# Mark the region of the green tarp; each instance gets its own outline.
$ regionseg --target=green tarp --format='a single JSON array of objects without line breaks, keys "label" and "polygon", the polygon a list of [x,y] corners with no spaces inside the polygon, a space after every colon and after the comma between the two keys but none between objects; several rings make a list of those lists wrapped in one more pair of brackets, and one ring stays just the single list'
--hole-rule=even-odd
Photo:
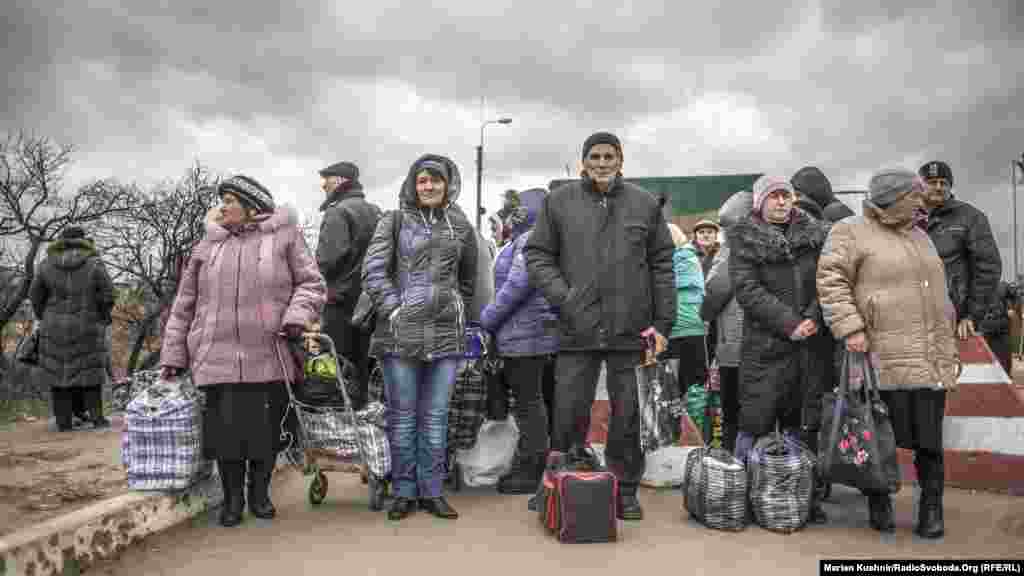
[{"label": "green tarp", "polygon": [[[753,184],[762,174],[733,174],[729,175],[626,178],[626,181],[642,187],[655,195],[665,195],[668,199],[674,216],[696,215],[716,211],[733,194],[741,190],[750,190]],[[553,190],[573,180],[558,179],[551,181],[549,190]]]}]

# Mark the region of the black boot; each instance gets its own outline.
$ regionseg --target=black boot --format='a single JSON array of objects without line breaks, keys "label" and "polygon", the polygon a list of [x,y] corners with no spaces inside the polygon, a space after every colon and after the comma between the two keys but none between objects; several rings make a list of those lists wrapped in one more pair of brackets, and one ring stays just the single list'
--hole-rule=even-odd
[{"label": "black boot", "polygon": [[638,521],[643,519],[643,510],[637,495],[637,490],[635,486],[622,488],[620,484],[620,493],[618,511],[617,517],[622,520],[629,521]]},{"label": "black boot", "polygon": [[401,520],[413,513],[416,509],[417,500],[401,497],[397,497],[393,502],[388,512],[388,519],[395,521]]},{"label": "black boot", "polygon": [[826,483],[816,475],[814,481],[814,485],[809,520],[812,524],[826,524],[828,519],[827,515],[823,509],[821,504],[824,499],[826,488]]},{"label": "black boot", "polygon": [[274,460],[249,460],[249,485],[248,498],[249,510],[253,516],[263,519],[273,519],[276,515],[276,510],[270,499],[269,492],[269,487],[273,471]]},{"label": "black boot", "polygon": [[221,525],[227,527],[236,526],[242,522],[245,503],[244,491],[245,477],[245,462],[240,460],[218,460],[218,470],[221,480],[224,497],[219,520]]},{"label": "black boot", "polygon": [[893,513],[892,501],[889,494],[868,494],[869,516],[869,522],[872,528],[880,532],[886,533],[890,533],[894,532],[895,528]]},{"label": "black boot", "polygon": [[457,519],[459,516],[457,512],[447,501],[444,497],[437,497],[433,498],[423,498],[419,499],[419,509],[426,511],[438,518],[447,519]]},{"label": "black boot", "polygon": [[944,464],[941,452],[937,454],[919,450],[915,454],[915,461],[921,493],[918,509],[918,523],[914,530],[921,538],[936,539],[944,537],[943,499],[944,477]]}]

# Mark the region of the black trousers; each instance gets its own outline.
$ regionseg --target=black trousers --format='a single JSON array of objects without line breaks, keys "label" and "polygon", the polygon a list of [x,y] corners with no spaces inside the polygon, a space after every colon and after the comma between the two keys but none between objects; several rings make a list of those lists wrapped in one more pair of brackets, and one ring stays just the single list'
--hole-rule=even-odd
[{"label": "black trousers", "polygon": [[640,443],[640,417],[635,368],[642,360],[642,352],[560,352],[556,362],[555,414],[555,433],[552,439],[552,449],[563,451],[584,444],[590,427],[590,417],[602,360],[606,361],[610,416],[609,429],[605,457],[609,470],[618,477],[622,494],[634,494],[644,471],[645,462]]},{"label": "black trousers", "polygon": [[51,388],[51,402],[58,429],[71,429],[73,416],[83,417],[85,412],[89,413],[90,418],[95,419],[102,416],[102,391],[100,386],[89,386],[91,387]]},{"label": "black trousers", "polygon": [[723,447],[731,453],[734,451],[738,428],[739,402],[739,368],[720,366],[722,415],[723,437]]},{"label": "black trousers", "polygon": [[323,311],[323,330],[334,342],[338,353],[352,363],[356,370],[355,383],[356,397],[352,398],[354,408],[358,410],[365,406],[367,399],[367,389],[370,371],[370,364],[368,356],[371,335],[351,325],[352,309],[348,305],[328,304]]},{"label": "black trousers", "polygon": [[984,338],[1006,373],[1012,380],[1012,355],[1010,335],[1008,331],[1000,334],[985,334]]},{"label": "black trousers", "polygon": [[543,393],[543,387],[545,368],[549,361],[548,356],[531,356],[527,357],[503,357],[505,380],[515,398],[515,416],[520,433],[516,456],[524,460],[535,457],[547,450],[549,437],[548,415]]}]

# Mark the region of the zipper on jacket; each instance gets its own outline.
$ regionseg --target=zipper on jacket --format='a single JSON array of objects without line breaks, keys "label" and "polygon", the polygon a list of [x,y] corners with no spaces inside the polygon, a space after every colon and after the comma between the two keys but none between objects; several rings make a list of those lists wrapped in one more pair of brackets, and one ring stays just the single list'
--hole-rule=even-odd
[{"label": "zipper on jacket", "polygon": [[241,336],[239,317],[240,282],[242,259],[242,246],[240,241],[236,242],[237,246],[236,284],[235,307],[236,340],[237,346],[235,353],[238,366],[239,383],[243,380],[242,367],[243,363],[241,349],[242,349]]},{"label": "zipper on jacket", "polygon": [[938,383],[940,388],[944,388],[942,381],[942,374],[935,365],[934,360],[934,348],[930,339],[930,335],[932,331],[928,294],[929,283],[927,277],[927,272],[924,266],[924,260],[912,236],[913,232],[911,231],[904,234],[904,238],[908,241],[913,252],[912,257],[912,261],[918,263],[919,290],[921,294],[922,314],[924,321],[925,356],[926,364],[933,367],[936,373]]}]

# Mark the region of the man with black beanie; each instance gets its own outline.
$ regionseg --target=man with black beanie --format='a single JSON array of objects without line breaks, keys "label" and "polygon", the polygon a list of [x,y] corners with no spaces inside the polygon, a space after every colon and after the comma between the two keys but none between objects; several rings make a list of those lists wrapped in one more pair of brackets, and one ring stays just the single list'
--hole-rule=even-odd
[{"label": "man with black beanie", "polygon": [[661,353],[676,316],[676,293],[673,266],[674,244],[657,198],[645,190],[623,180],[621,170],[623,162],[622,145],[615,135],[603,131],[590,136],[583,145],[583,178],[560,187],[546,197],[524,252],[530,280],[559,311],[560,349],[557,362],[552,450],[569,451],[585,444],[601,362],[605,362],[611,414],[605,457],[610,471],[618,477],[620,490],[618,517],[638,521],[644,516],[636,492],[646,464],[640,444],[636,368],[644,359],[645,347]]},{"label": "man with black beanie", "polygon": [[359,168],[351,162],[338,162],[320,171],[320,188],[327,196],[320,209],[323,213],[316,252],[317,263],[327,285],[328,292],[327,301],[323,311],[323,330],[335,343],[338,353],[353,363],[357,370],[357,392],[353,400],[354,408],[358,410],[365,404],[370,367],[368,356],[370,334],[351,324],[351,318],[361,291],[361,272],[364,258],[371,238],[381,217],[381,208],[366,200],[359,179]]},{"label": "man with black beanie", "polygon": [[964,339],[976,333],[981,333],[1007,373],[1012,373],[1007,307],[998,294],[1002,271],[1001,257],[988,220],[984,213],[968,203],[956,199],[952,193],[953,175],[949,165],[941,161],[931,161],[920,167],[918,174],[926,181],[925,206],[929,212],[927,231],[945,265],[948,292],[956,313],[958,338]]}]

